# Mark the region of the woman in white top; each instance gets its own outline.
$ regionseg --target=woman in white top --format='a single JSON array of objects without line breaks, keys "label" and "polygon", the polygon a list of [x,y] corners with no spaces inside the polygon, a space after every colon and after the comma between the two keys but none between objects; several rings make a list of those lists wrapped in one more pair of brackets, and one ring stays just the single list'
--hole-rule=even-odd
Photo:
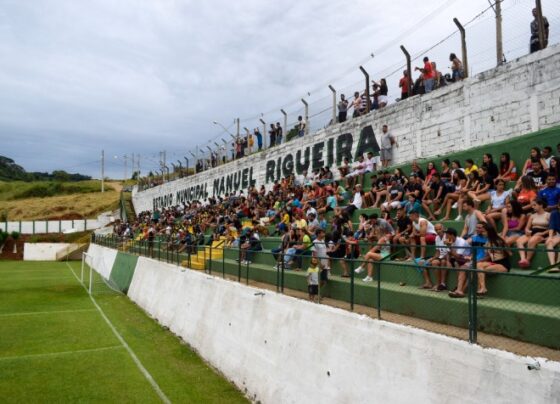
[{"label": "woman in white top", "polygon": [[511,190],[505,190],[506,182],[502,179],[496,180],[496,189],[489,192],[490,196],[491,202],[486,210],[485,215],[487,221],[496,229],[496,220],[500,220],[502,216],[502,212],[510,198]]}]

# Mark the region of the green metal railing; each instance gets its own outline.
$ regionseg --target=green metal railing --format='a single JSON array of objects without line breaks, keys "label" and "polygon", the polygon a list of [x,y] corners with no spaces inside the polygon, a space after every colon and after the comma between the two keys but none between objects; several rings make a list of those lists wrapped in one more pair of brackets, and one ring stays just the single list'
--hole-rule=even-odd
[{"label": "green metal railing", "polygon": [[[426,267],[418,262],[394,261],[396,253],[380,261],[331,259],[331,279],[319,288],[319,297],[348,302],[350,311],[357,307],[376,318],[390,320],[396,315],[402,315],[452,330],[451,334],[462,337],[472,343],[493,346],[498,345],[494,338],[504,338],[510,345],[521,346],[525,342],[558,350],[560,346],[560,276],[540,270],[536,271],[488,272],[477,269],[477,259],[475,253],[468,268],[440,267],[436,269],[448,271],[448,284],[451,288],[459,274],[463,273],[466,278],[465,299],[449,299],[446,292],[440,293],[419,289],[422,271],[433,272],[435,268]],[[97,237],[93,241],[101,245],[153,258],[178,265],[185,261],[189,265],[192,254],[209,249],[210,256],[204,255],[204,269],[208,274],[216,271],[216,265],[221,265],[221,276],[248,284],[256,282],[269,284],[282,294],[286,290],[306,292],[305,272],[290,270],[285,264],[286,253],[282,250],[273,257],[272,252],[265,250],[252,252],[255,263],[242,263],[242,248],[205,245],[200,245],[181,253],[177,250],[176,246],[158,238],[151,244],[147,241],[123,240],[115,236]],[[373,264],[373,282],[367,283],[357,279],[354,268],[369,263]],[[478,279],[483,273],[490,285],[488,294],[482,296],[477,293]],[[349,278],[340,278],[340,264],[344,260],[349,266]],[[220,259],[213,258],[214,247],[224,252]],[[540,351],[523,351],[522,353],[547,356]],[[513,252],[517,248],[507,248]],[[480,331],[484,336],[481,342]]]}]

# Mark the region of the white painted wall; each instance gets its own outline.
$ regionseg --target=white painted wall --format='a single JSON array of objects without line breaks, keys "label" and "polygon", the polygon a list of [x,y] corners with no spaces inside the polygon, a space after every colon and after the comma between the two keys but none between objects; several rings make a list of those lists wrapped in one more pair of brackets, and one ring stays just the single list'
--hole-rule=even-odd
[{"label": "white painted wall", "polygon": [[110,278],[111,271],[117,255],[117,250],[104,247],[100,246],[96,244],[90,243],[87,254],[90,256],[87,259],[88,264],[92,267],[106,279]]},{"label": "white painted wall", "polygon": [[540,52],[528,55],[463,81],[423,96],[416,96],[371,113],[358,119],[352,119],[342,124],[338,124],[280,146],[213,169],[185,179],[181,179],[138,193],[133,192],[133,201],[136,212],[153,209],[153,198],[175,193],[186,188],[206,183],[208,192],[212,196],[213,180],[252,166],[257,187],[264,184],[266,162],[293,153],[317,142],[335,138],[344,133],[350,133],[354,136],[353,153],[357,147],[357,138],[363,126],[372,125],[378,141],[382,125],[387,123],[399,144],[399,148],[394,150],[394,163],[406,163],[416,158],[442,155],[472,147],[496,142],[560,124],[560,45],[554,45]]},{"label": "white painted wall", "polygon": [[93,230],[99,228],[102,224],[96,219],[83,220],[64,220],[60,221],[56,220],[47,221],[43,220],[31,221],[18,221],[0,222],[0,229],[9,232],[15,231],[25,234],[63,233],[73,230],[78,231]]},{"label": "white painted wall", "polygon": [[24,261],[53,261],[57,260],[57,254],[62,253],[70,249],[76,245],[68,243],[24,243]]},{"label": "white painted wall", "polygon": [[[558,403],[560,399],[560,363],[540,360],[542,368],[538,371],[527,371],[527,364],[533,360],[497,350],[485,349],[459,340],[413,328],[376,320],[327,306],[309,303],[265,290],[260,290],[145,258],[140,256],[128,294],[145,311],[193,346],[205,359],[222,372],[242,390],[246,389],[251,397],[264,403],[509,403]],[[109,248],[94,246],[89,253],[113,256]]]}]

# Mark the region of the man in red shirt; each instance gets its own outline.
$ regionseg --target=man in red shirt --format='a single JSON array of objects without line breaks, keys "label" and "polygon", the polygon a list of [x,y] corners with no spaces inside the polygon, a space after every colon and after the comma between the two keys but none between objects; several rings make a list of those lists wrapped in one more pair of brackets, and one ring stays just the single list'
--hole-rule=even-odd
[{"label": "man in red shirt", "polygon": [[408,71],[404,69],[403,73],[403,77],[402,77],[399,82],[399,86],[401,89],[401,100],[408,98],[408,94],[410,82],[410,80],[408,76]]},{"label": "man in red shirt", "polygon": [[422,72],[423,79],[424,83],[425,93],[428,93],[432,91],[434,87],[435,75],[432,65],[428,57],[424,57],[423,60],[424,64],[423,68],[416,67],[415,70],[418,70]]}]

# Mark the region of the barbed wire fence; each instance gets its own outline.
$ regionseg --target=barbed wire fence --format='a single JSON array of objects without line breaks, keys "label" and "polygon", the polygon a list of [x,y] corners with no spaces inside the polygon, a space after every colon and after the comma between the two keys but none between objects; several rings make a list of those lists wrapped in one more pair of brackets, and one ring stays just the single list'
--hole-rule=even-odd
[{"label": "barbed wire fence", "polygon": [[[333,93],[329,85],[334,87],[337,102],[343,93],[351,103],[354,92],[364,93],[365,84],[364,74],[358,68],[363,65],[369,74],[370,86],[373,79],[377,82],[384,77],[388,86],[389,105],[399,102],[400,92],[398,84],[407,66],[405,57],[399,46],[404,44],[411,56],[412,78],[413,83],[415,78],[414,67],[422,65],[422,58],[427,55],[431,61],[436,62],[437,68],[443,75],[450,73],[451,69],[449,58],[450,53],[461,55],[461,36],[458,28],[451,19],[448,26],[441,29],[449,31],[435,43],[410,42],[410,35],[421,26],[430,23],[431,18],[444,9],[452,6],[457,0],[444,3],[397,37],[382,45],[372,53],[338,76],[333,78],[330,83],[324,83],[280,106],[251,116],[235,120],[205,143],[198,145],[196,153],[190,152],[194,158],[210,161],[212,149],[230,161],[234,138],[237,134],[236,124],[242,137],[245,133],[245,127],[252,131],[257,128],[262,132],[265,148],[269,143],[268,129],[271,123],[280,123],[283,128],[283,143],[288,133],[298,124],[297,117],[301,116],[307,121],[309,134],[336,123],[336,108],[333,104]],[[465,30],[468,60],[468,73],[470,77],[495,67],[499,64],[513,60],[529,53],[530,24],[533,19],[532,10],[537,2],[533,0],[500,0],[503,54],[498,62],[496,32],[496,0],[490,1],[488,5],[472,16],[466,16],[460,21]],[[548,0],[541,2],[543,15],[550,25],[548,47],[560,41],[560,2]],[[308,112],[307,117],[303,100],[308,104]]]}]

